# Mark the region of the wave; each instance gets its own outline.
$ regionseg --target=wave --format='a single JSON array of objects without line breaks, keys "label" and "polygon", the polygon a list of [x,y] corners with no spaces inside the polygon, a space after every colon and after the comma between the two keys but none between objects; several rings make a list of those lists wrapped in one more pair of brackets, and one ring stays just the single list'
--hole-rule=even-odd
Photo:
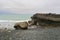
[{"label": "wave", "polygon": [[26,21],[26,22],[31,19],[27,19],[29,20],[0,20],[0,22],[22,22]]}]

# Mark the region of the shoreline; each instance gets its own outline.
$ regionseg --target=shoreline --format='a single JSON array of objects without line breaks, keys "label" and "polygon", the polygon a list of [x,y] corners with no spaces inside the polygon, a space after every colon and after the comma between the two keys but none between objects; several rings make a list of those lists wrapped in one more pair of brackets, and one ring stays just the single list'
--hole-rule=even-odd
[{"label": "shoreline", "polygon": [[10,29],[14,29],[14,27],[12,27],[16,24],[14,23],[21,22],[26,22],[24,21],[28,22],[30,19],[26,20],[0,20],[0,29],[6,29],[4,28]]}]

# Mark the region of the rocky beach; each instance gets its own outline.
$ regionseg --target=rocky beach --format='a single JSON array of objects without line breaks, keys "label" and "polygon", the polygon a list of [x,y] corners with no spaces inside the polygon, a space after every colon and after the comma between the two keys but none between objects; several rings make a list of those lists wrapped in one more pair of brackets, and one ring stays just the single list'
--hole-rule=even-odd
[{"label": "rocky beach", "polygon": [[44,29],[38,28],[34,29],[22,30],[8,30],[0,31],[0,40],[60,40],[60,27],[56,27],[58,28],[54,28],[46,29],[48,28]]},{"label": "rocky beach", "polygon": [[[0,22],[0,40],[60,40],[60,19],[59,18],[60,18],[60,16],[57,17],[57,15],[54,14],[36,14],[31,17],[33,19],[29,21],[29,25],[28,22],[26,22],[24,21],[24,22],[18,22],[17,24],[16,22]],[[22,28],[21,30],[20,28]],[[26,30],[25,28],[27,28]],[[16,30],[17,28],[18,30]],[[31,26],[31,27],[28,27]],[[54,16],[52,17],[52,16]],[[27,24],[27,25],[26,25]],[[25,29],[25,30],[24,30]]]}]

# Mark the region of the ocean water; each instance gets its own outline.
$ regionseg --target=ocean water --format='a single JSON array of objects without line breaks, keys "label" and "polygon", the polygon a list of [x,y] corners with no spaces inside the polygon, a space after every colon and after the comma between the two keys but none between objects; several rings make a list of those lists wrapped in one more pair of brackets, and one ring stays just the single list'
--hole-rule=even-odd
[{"label": "ocean water", "polygon": [[30,20],[30,17],[34,14],[1,14],[0,17],[0,29],[6,29],[4,28],[10,29],[14,29],[14,26],[16,22],[19,22],[26,21]]},{"label": "ocean water", "polygon": [[34,14],[1,14],[0,16],[0,20],[26,20],[30,19],[30,17]]}]

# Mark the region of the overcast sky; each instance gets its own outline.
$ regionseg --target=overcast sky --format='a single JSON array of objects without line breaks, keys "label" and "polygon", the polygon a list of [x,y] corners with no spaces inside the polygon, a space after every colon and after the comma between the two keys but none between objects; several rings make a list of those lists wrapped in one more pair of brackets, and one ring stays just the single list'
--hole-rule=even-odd
[{"label": "overcast sky", "polygon": [[17,14],[22,13],[36,13],[39,12],[37,13],[43,12],[41,13],[46,12],[44,13],[49,12],[56,13],[60,13],[60,0],[0,0],[0,12],[1,10],[4,11],[8,11],[14,13],[19,13]]}]

